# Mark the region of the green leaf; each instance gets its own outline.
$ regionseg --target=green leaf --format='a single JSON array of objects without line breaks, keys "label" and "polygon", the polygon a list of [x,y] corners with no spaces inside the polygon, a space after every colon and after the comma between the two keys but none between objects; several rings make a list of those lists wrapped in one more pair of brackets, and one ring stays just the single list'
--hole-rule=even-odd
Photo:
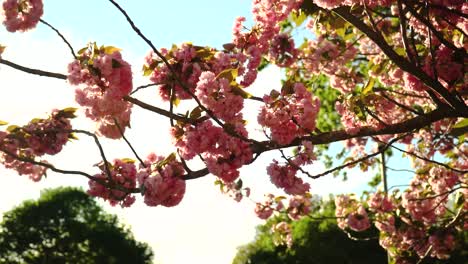
[{"label": "green leaf", "polygon": [[171,99],[172,104],[177,107],[180,103],[181,102],[180,98],[179,98],[175,96],[174,95]]},{"label": "green leaf", "polygon": [[287,198],[284,196],[278,196],[276,197],[275,197],[274,201],[278,203],[279,202]]},{"label": "green leaf", "polygon": [[85,53],[88,49],[88,47],[85,47],[83,48],[78,51],[78,55],[81,55]]},{"label": "green leaf", "polygon": [[223,44],[223,48],[228,51],[230,51],[234,49],[235,48],[235,44],[233,43],[225,43],[227,44]]},{"label": "green leaf", "polygon": [[277,91],[275,90],[271,90],[270,95],[270,96],[272,100],[276,100],[281,94]]},{"label": "green leaf", "polygon": [[3,126],[8,124],[9,123],[1,120],[0,121],[0,126]]},{"label": "green leaf", "polygon": [[59,111],[58,116],[58,117],[62,117],[66,118],[71,119],[76,117],[75,113],[77,110],[78,109],[73,107],[69,107],[64,109],[63,109]]},{"label": "green leaf", "polygon": [[243,89],[241,88],[237,85],[231,87],[231,90],[233,94],[238,95],[244,98],[245,99],[250,98],[253,96],[247,92]]},{"label": "green leaf", "polygon": [[459,128],[468,126],[468,118],[465,118],[453,126],[453,128]]},{"label": "green leaf", "polygon": [[231,69],[227,69],[223,71],[216,76],[217,81],[218,80],[222,78],[224,78],[228,80],[230,82],[234,81],[237,78],[238,74],[238,70],[237,68],[233,68]]},{"label": "green leaf", "polygon": [[7,127],[6,131],[10,132],[11,133],[18,132],[16,131],[20,130],[20,127],[16,125],[11,125]]},{"label": "green leaf", "polygon": [[163,160],[157,163],[159,164],[155,165],[159,168],[160,168],[170,163],[171,162],[176,160],[176,155],[174,152],[172,153]]},{"label": "green leaf", "polygon": [[122,66],[122,65],[118,60],[112,59],[112,68],[114,69],[123,67]]},{"label": "green leaf", "polygon": [[114,53],[114,52],[118,52],[122,50],[116,47],[110,46],[105,46],[107,47],[102,47],[102,51],[106,54],[109,54],[110,55]]},{"label": "green leaf", "polygon": [[290,95],[294,93],[294,89],[293,82],[289,80],[287,80],[283,85],[281,89],[281,94],[286,95]]},{"label": "green leaf", "polygon": [[153,70],[152,68],[146,65],[143,65],[142,72],[143,70],[143,76],[148,76],[152,74]]},{"label": "green leaf", "polygon": [[189,119],[195,120],[202,116],[201,115],[202,111],[203,111],[200,106],[195,107],[191,112],[189,116],[191,118]]},{"label": "green leaf", "polygon": [[375,79],[371,77],[371,79],[370,77],[367,83],[364,87],[362,91],[362,94],[365,95],[372,91],[374,87],[375,81]]},{"label": "green leaf", "polygon": [[215,51],[212,49],[208,47],[205,47],[195,46],[196,52],[196,56],[199,58],[206,59],[204,60],[209,60],[215,55]]},{"label": "green leaf", "polygon": [[79,139],[76,135],[75,133],[71,133],[68,135],[68,139],[78,140]]},{"label": "green leaf", "polygon": [[298,10],[298,11],[291,13],[292,19],[292,21],[296,24],[297,28],[299,26],[306,20],[307,16],[302,10]]},{"label": "green leaf", "polygon": [[6,48],[6,46],[0,45],[0,55],[3,53]]},{"label": "green leaf", "polygon": [[123,161],[125,163],[133,163],[137,162],[133,159],[129,158],[124,158],[120,160]]},{"label": "green leaf", "polygon": [[241,189],[243,185],[243,181],[240,179],[236,182],[235,187],[236,188],[234,189],[239,190]]}]

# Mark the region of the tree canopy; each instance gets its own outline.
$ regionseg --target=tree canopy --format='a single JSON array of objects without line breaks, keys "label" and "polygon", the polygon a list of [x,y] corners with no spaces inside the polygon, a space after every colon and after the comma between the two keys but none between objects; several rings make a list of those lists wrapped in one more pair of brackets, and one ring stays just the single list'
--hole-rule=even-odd
[{"label": "tree canopy", "polygon": [[[387,262],[387,253],[378,243],[379,232],[375,227],[360,233],[351,231],[347,234],[338,228],[334,214],[336,210],[333,199],[319,200],[315,199],[314,213],[293,222],[287,215],[281,215],[271,218],[263,225],[257,226],[257,233],[254,241],[240,247],[232,263],[237,264],[253,263],[258,264],[290,264],[297,263],[320,264],[325,263],[370,264]],[[435,258],[427,258],[420,263],[424,264],[463,263],[468,256],[466,248],[468,244],[468,231],[459,236],[461,243],[460,248],[447,260],[439,260]],[[291,232],[293,244],[289,247],[281,242],[281,238],[274,231],[273,227],[285,221],[291,223]]]},{"label": "tree canopy", "polygon": [[385,263],[387,259],[387,253],[379,246],[377,236],[379,232],[375,229],[365,235],[374,239],[369,240],[352,240],[336,226],[336,219],[333,218],[335,209],[332,201],[328,200],[315,206],[314,213],[297,221],[292,223],[291,230],[292,238],[294,242],[290,248],[285,245],[278,243],[278,239],[272,233],[272,227],[283,221],[291,222],[287,216],[281,216],[269,219],[265,224],[257,227],[257,234],[254,241],[239,248],[236,256],[233,261],[233,264],[245,264],[249,263],[264,264],[278,264],[307,263],[311,264],[334,263],[360,264]]},{"label": "tree canopy", "polygon": [[[466,137],[468,129],[467,55],[468,43],[468,4],[462,0],[253,0],[252,22],[243,17],[236,18],[232,32],[226,33],[226,44],[217,48],[189,42],[166,47],[156,47],[139,27],[121,4],[114,0],[107,0],[125,19],[137,38],[147,44],[150,53],[139,63],[129,62],[124,51],[114,46],[92,42],[77,50],[59,30],[60,25],[51,25],[43,19],[43,0],[3,0],[3,25],[10,32],[27,32],[40,25],[51,29],[70,51],[70,63],[62,66],[64,74],[18,64],[8,56],[8,47],[1,46],[1,64],[29,74],[62,80],[75,91],[75,99],[80,108],[53,109],[48,117],[35,117],[26,125],[8,125],[0,134],[0,163],[39,182],[47,171],[85,176],[89,184],[88,194],[124,207],[134,205],[136,195],[142,195],[146,205],[172,207],[182,202],[186,189],[186,181],[212,175],[220,189],[238,201],[255,190],[243,185],[240,168],[255,164],[258,157],[268,152],[278,153],[264,173],[278,189],[278,194],[267,194],[265,201],[257,201],[256,212],[263,219],[283,212],[296,221],[310,213],[310,180],[345,171],[355,167],[379,176],[381,188],[363,195],[340,195],[335,198],[337,226],[345,232],[365,232],[374,227],[379,230],[379,242],[395,263],[413,263],[427,258],[448,259],[462,244],[461,235],[467,230],[468,204],[468,146]],[[174,152],[166,156],[151,153],[141,154],[125,136],[132,123],[132,109],[137,107],[166,118]],[[69,170],[46,160],[50,155],[59,155],[65,145],[79,142],[77,134],[92,138],[102,159],[94,172]],[[265,94],[252,88],[260,71],[270,65],[278,66],[284,74],[280,89],[270,89]],[[103,137],[116,140],[128,145],[133,156],[108,160],[100,141]],[[389,169],[410,171],[415,177],[403,188],[388,186],[387,173]],[[394,151],[411,160],[411,168],[389,168],[387,160]],[[96,131],[88,131],[75,127],[73,119],[78,116],[85,117],[96,123]],[[164,104],[152,105],[138,95],[142,89],[151,89]],[[291,246],[290,223],[284,222],[274,230]],[[150,83],[135,85],[132,65],[142,65],[141,73]],[[323,160],[328,167],[323,173],[311,173],[308,166]],[[244,112],[246,104],[258,110],[255,118]],[[344,143],[343,151],[331,151],[330,146],[336,142]]]},{"label": "tree canopy", "polygon": [[130,230],[119,222],[116,216],[105,213],[95,200],[80,189],[72,188],[59,188],[44,190],[38,200],[28,200],[4,214],[0,227],[0,263],[87,263],[152,263],[153,251],[147,244],[136,241]]}]

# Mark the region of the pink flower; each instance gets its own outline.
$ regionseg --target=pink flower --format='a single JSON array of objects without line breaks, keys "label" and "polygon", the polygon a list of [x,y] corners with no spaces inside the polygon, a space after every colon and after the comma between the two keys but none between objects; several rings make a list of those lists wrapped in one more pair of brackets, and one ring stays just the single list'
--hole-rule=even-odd
[{"label": "pink flower", "polygon": [[5,0],[2,5],[3,9],[3,13],[4,19],[3,23],[8,31],[12,32],[19,31],[26,31],[35,27],[43,13],[43,5],[42,0]]},{"label": "pink flower", "polygon": [[[87,117],[97,122],[99,134],[114,139],[121,138],[123,131],[130,125],[131,104],[123,100],[123,97],[129,94],[132,89],[132,74],[130,66],[127,62],[123,60],[119,51],[112,47],[101,47],[98,51],[94,46],[93,49],[95,53],[93,58],[89,48],[80,54],[78,59],[68,65],[68,69],[69,73],[68,80],[71,84],[80,86],[75,92],[75,98],[78,104],[84,107],[85,113]],[[115,122],[117,122],[122,131],[119,130]],[[92,65],[87,62],[90,60],[94,61]]]},{"label": "pink flower", "polygon": [[370,226],[369,217],[368,219],[367,213],[364,208],[360,206],[357,211],[348,215],[347,222],[349,228],[355,231],[362,231],[368,229]]},{"label": "pink flower", "polygon": [[170,207],[178,205],[184,197],[186,186],[184,178],[183,180],[184,169],[181,163],[177,161],[170,156],[165,159],[161,156],[157,156],[152,152],[145,161],[146,167],[141,166],[137,175],[137,178],[141,188],[144,190],[144,202],[149,206],[156,206],[160,205]]}]

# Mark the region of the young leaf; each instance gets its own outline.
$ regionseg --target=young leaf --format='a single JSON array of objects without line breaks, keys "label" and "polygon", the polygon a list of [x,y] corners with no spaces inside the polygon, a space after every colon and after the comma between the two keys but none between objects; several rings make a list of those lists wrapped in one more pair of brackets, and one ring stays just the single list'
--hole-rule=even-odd
[{"label": "young leaf", "polygon": [[234,81],[237,78],[238,74],[238,70],[235,68],[231,69],[227,69],[223,71],[216,76],[217,81],[218,80],[222,78],[224,78],[228,80],[230,82]]},{"label": "young leaf", "polygon": [[11,125],[7,127],[6,131],[7,131],[11,133],[17,132],[20,128],[19,126],[15,125]]},{"label": "young leaf", "polygon": [[463,127],[468,126],[468,118],[465,118],[453,126],[453,128],[459,128]]},{"label": "young leaf", "polygon": [[374,87],[375,81],[375,79],[371,77],[371,79],[370,77],[367,83],[364,87],[362,91],[362,94],[365,95],[372,91]]},{"label": "young leaf", "polygon": [[110,55],[114,53],[114,52],[118,52],[122,50],[116,47],[110,46],[105,46],[107,47],[103,47],[102,50],[105,53]]},{"label": "young leaf", "polygon": [[232,86],[231,89],[233,94],[238,95],[244,98],[245,99],[250,98],[253,96],[247,92],[243,89],[236,85],[237,86]]}]

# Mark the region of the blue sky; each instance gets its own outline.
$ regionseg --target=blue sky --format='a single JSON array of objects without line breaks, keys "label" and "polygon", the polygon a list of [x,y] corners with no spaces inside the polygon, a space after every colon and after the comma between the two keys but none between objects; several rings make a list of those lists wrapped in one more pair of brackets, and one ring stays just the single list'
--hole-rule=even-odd
[{"label": "blue sky", "polygon": [[[137,239],[148,242],[154,249],[157,263],[171,264],[186,263],[230,263],[237,246],[249,242],[255,234],[255,225],[261,223],[253,214],[253,204],[248,201],[237,203],[219,193],[213,184],[214,177],[209,176],[200,180],[188,182],[186,198],[179,206],[173,208],[147,207],[140,200],[130,209],[113,208],[106,206],[107,210],[119,215],[123,221],[131,227]],[[190,41],[197,45],[218,47],[231,41],[231,29],[236,16],[250,16],[251,0],[226,1],[204,0],[195,1],[121,0],[121,4],[144,33],[159,48]],[[46,0],[43,19],[55,26],[69,39],[76,51],[91,41],[122,48],[123,56],[134,66],[135,84],[148,83],[140,74],[143,58],[150,48],[132,30],[124,18],[107,0]],[[0,85],[5,91],[0,99],[0,119],[21,124],[36,116],[42,116],[53,108],[62,108],[75,105],[73,98],[73,88],[61,81],[27,75],[2,66],[0,70]],[[65,73],[67,65],[72,59],[66,47],[50,29],[40,24],[37,29],[23,34],[9,34],[0,28],[0,43],[8,46],[3,58],[29,66]],[[41,188],[65,185],[86,186],[86,178],[52,174],[40,183],[33,183],[11,171],[0,168],[0,212],[7,210],[25,199],[38,197]],[[162,155],[173,151],[168,135],[167,120],[135,108],[132,126],[127,135],[142,156],[152,151]],[[81,139],[78,143],[67,144],[62,156],[51,159],[62,168],[77,169],[92,169],[92,165],[100,161],[92,142]],[[266,176],[265,167],[273,159],[275,153],[266,153],[254,165],[242,169],[241,174],[245,185],[252,187],[254,198],[261,199],[264,192],[277,192]],[[312,182],[312,194],[322,194],[333,192],[349,192],[362,189],[368,179],[368,174],[350,170],[350,181],[343,183],[329,177]],[[257,83],[251,88],[254,94],[260,95],[266,90],[280,87],[281,71],[271,67],[261,73]],[[132,157],[126,145],[104,139],[104,144],[110,158]],[[159,104],[154,90],[147,90],[138,95],[147,102]],[[75,125],[92,130],[94,125],[86,120],[78,120]],[[312,174],[323,172],[323,164],[317,163],[310,168]],[[255,121],[256,110],[252,106],[249,111]],[[395,163],[406,162],[401,159],[394,159]]]}]

